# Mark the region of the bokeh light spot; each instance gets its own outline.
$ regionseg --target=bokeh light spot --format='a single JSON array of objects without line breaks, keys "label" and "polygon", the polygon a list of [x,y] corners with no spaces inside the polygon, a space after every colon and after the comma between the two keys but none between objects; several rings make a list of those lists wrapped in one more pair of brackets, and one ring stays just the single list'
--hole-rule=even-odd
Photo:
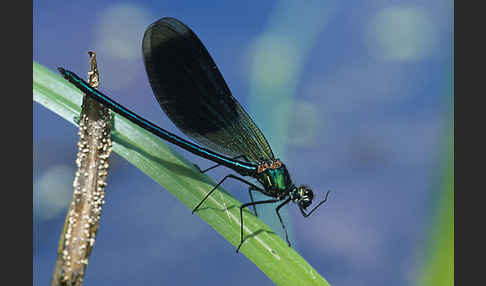
[{"label": "bokeh light spot", "polygon": [[382,10],[376,14],[369,25],[366,40],[371,54],[376,57],[388,61],[408,61],[421,59],[430,55],[437,43],[437,37],[436,28],[430,17],[425,13],[423,9],[416,7],[389,7]]},{"label": "bokeh light spot", "polygon": [[73,194],[73,183],[75,172],[73,168],[65,165],[58,165],[49,169],[40,176],[37,180],[34,177],[34,215],[41,220],[47,220],[53,218],[62,213],[67,209]]},{"label": "bokeh light spot", "polygon": [[262,37],[256,41],[250,51],[253,64],[252,79],[258,86],[265,87],[280,86],[291,80],[297,63],[296,61],[297,57],[293,46],[287,39],[280,37],[267,35]]},{"label": "bokeh light spot", "polygon": [[102,86],[108,87],[113,90],[123,89],[130,86],[137,81],[141,66],[141,44],[144,32],[151,21],[150,13],[143,8],[134,4],[115,4],[100,14],[94,26],[94,34],[95,42],[93,46],[97,54],[97,58],[100,72],[100,81]]},{"label": "bokeh light spot", "polygon": [[97,47],[102,50],[98,52],[104,52],[111,57],[121,60],[131,60],[141,58],[141,40],[150,18],[148,13],[142,8],[138,6],[130,4],[118,4],[112,6],[100,15],[95,26],[96,32],[95,32]]}]

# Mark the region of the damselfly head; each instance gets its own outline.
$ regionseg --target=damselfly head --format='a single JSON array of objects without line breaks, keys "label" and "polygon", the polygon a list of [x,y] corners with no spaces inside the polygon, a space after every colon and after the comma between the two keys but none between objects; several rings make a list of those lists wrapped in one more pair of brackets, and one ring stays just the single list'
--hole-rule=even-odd
[{"label": "damselfly head", "polygon": [[301,185],[294,189],[292,193],[292,198],[294,202],[298,204],[300,208],[305,210],[312,202],[314,196],[313,192],[308,186],[304,185]]}]

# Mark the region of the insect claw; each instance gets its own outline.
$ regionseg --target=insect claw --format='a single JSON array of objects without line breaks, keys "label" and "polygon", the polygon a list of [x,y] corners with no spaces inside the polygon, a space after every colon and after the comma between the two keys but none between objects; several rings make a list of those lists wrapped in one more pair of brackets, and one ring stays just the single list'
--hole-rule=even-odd
[{"label": "insect claw", "polygon": [[242,244],[241,242],[236,250],[236,253],[239,253],[239,250],[242,245]]}]

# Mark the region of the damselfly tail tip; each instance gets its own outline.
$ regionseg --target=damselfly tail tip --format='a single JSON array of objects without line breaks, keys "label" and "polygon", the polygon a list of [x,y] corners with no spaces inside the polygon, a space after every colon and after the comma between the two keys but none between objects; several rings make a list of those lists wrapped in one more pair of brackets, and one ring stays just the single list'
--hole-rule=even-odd
[{"label": "damselfly tail tip", "polygon": [[66,78],[67,77],[67,73],[65,69],[61,67],[58,67],[57,69],[63,76],[64,77]]},{"label": "damselfly tail tip", "polygon": [[62,75],[66,75],[66,70],[60,67],[57,68],[57,69]]}]

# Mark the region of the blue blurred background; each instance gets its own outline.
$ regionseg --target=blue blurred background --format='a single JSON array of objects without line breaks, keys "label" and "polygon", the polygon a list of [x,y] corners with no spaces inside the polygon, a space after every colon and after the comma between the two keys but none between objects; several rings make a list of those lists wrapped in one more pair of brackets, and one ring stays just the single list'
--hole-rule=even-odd
[{"label": "blue blurred background", "polygon": [[[169,16],[178,18],[192,28],[206,46],[225,78],[234,95],[249,112],[266,136],[275,152],[287,165],[295,183],[309,184],[319,196],[332,189],[327,205],[305,220],[294,206],[287,208],[285,218],[290,228],[294,248],[333,285],[414,285],[424,257],[424,250],[444,168],[442,158],[448,147],[453,91],[453,12],[452,1],[174,1],[144,1],[122,2],[99,0],[95,1],[34,1],[33,48],[34,60],[51,69],[62,66],[85,76],[89,69],[88,49],[96,51],[100,76],[100,89],[116,100],[159,125],[181,134],[163,113],[152,95],[141,57],[141,40],[146,27],[161,17]],[[274,285],[271,281],[243,255],[236,255],[231,245],[175,198],[137,169],[113,153],[101,225],[85,276],[85,285]],[[78,138],[76,127],[34,102],[33,111],[34,285],[48,285],[54,269],[57,247],[68,204],[71,198]],[[223,187],[243,202],[249,201],[245,186],[229,182]],[[262,210],[264,219],[276,232],[281,233],[273,215],[273,208]],[[181,151],[202,168],[213,164]],[[210,174],[216,181],[228,171],[220,168]]]}]

